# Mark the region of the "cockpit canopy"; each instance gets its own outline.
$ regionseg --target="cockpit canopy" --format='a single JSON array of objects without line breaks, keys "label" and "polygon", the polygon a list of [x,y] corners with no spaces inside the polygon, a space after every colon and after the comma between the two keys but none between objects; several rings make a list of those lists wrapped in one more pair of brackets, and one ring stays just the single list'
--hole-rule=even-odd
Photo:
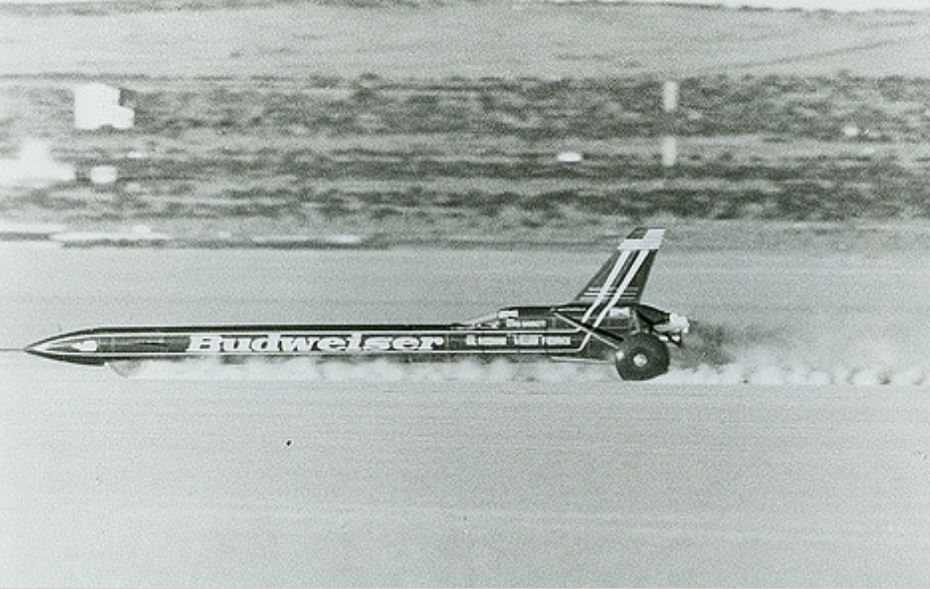
[{"label": "cockpit canopy", "polygon": [[510,307],[501,309],[494,313],[467,321],[464,325],[472,328],[487,329],[514,328],[537,329],[544,329],[551,326],[550,323],[554,318],[551,307]]},{"label": "cockpit canopy", "polygon": [[[558,316],[557,311],[580,320],[585,311],[585,307],[566,306],[564,307],[507,307],[490,314],[459,324],[460,327],[470,329],[526,329],[530,330],[562,328],[571,326]],[[625,305],[611,308],[603,319],[600,327],[609,330],[626,330],[633,327],[637,318],[644,319],[651,324],[659,321],[659,317],[653,317],[651,312],[657,312],[665,317],[666,313],[647,307]]]}]

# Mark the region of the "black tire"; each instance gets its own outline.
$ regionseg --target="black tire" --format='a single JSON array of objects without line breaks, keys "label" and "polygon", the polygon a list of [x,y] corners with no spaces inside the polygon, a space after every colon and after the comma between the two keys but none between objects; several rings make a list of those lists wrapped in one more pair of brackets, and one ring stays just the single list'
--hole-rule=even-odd
[{"label": "black tire", "polygon": [[667,346],[654,335],[646,333],[636,333],[626,338],[620,348],[615,354],[615,367],[622,380],[639,381],[651,379],[667,372],[669,365],[669,352]]}]

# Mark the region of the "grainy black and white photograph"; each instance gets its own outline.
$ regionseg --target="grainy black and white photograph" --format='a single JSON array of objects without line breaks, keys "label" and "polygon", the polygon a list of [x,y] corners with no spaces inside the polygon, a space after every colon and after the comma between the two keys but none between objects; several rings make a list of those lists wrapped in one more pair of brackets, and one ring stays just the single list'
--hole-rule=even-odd
[{"label": "grainy black and white photograph", "polygon": [[927,587],[930,580],[930,0],[0,0],[0,587]]}]

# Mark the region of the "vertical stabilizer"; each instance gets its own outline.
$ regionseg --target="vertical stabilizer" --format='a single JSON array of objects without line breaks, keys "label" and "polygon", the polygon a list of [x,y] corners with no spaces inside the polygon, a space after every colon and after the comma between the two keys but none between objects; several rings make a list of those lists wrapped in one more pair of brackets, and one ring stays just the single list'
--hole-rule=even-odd
[{"label": "vertical stabilizer", "polygon": [[647,228],[637,228],[624,239],[610,257],[572,302],[587,305],[582,321],[599,325],[607,313],[613,306],[639,303],[656,253],[662,242],[665,229]]}]

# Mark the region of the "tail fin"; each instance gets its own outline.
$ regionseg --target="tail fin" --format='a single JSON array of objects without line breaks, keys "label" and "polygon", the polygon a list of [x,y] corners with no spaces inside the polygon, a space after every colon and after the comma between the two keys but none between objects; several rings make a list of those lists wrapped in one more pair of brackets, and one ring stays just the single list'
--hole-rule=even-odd
[{"label": "tail fin", "polygon": [[599,318],[594,322],[599,325],[609,310],[618,304],[633,304],[639,301],[657,251],[661,244],[665,229],[637,228],[624,239],[616,250],[572,302],[588,305],[582,321],[587,322],[594,316]]}]

